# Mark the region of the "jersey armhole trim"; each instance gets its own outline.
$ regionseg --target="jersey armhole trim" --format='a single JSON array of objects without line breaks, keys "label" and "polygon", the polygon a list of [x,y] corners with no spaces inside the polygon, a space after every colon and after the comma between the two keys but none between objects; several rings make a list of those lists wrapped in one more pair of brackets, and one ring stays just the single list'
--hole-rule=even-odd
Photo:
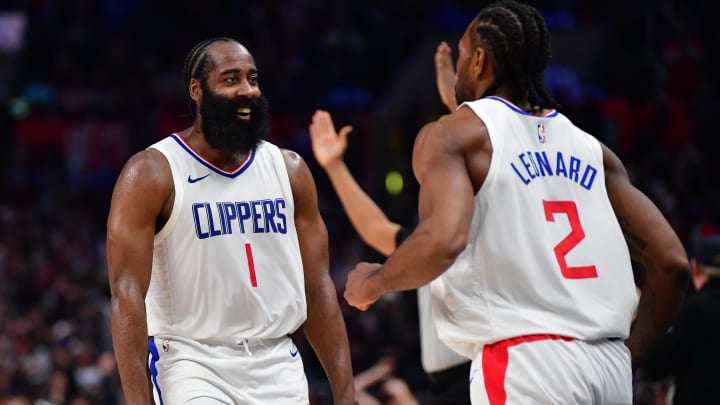
[{"label": "jersey armhole trim", "polygon": [[179,217],[179,213],[184,192],[182,185],[179,180],[179,177],[176,171],[177,170],[171,162],[170,159],[164,150],[154,145],[150,147],[160,152],[165,159],[170,169],[173,181],[174,195],[171,213],[167,221],[155,235],[154,240],[155,243],[160,243],[164,241],[173,229]]}]

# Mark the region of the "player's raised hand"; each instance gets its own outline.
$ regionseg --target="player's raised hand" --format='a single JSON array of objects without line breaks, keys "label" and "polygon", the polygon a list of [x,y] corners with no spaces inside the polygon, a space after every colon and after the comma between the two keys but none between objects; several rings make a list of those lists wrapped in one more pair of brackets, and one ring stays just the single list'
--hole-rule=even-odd
[{"label": "player's raised hand", "polygon": [[357,308],[362,311],[367,310],[379,297],[373,297],[372,292],[368,288],[366,283],[367,279],[373,275],[381,266],[379,263],[370,263],[362,262],[357,264],[355,268],[349,272],[344,296],[349,305]]},{"label": "player's raised hand", "polygon": [[452,58],[452,50],[446,42],[442,41],[438,46],[434,57],[436,73],[436,82],[439,94],[444,105],[452,112],[457,108],[457,104],[455,94],[456,73],[454,69]]},{"label": "player's raised hand", "polygon": [[312,149],[315,157],[320,166],[326,169],[333,164],[342,160],[345,151],[347,147],[347,136],[354,129],[350,126],[345,126],[341,129],[339,135],[336,131],[331,116],[327,111],[317,110],[313,116],[309,129],[311,137]]}]

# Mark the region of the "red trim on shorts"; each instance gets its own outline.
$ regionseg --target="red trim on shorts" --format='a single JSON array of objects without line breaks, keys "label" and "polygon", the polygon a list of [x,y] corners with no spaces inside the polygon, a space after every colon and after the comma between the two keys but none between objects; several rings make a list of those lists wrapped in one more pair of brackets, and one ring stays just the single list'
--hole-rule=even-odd
[{"label": "red trim on shorts", "polygon": [[562,336],[545,334],[531,335],[521,336],[500,341],[484,346],[482,354],[482,366],[484,383],[490,405],[505,405],[507,397],[504,385],[508,362],[508,348],[519,344],[541,340],[557,340],[572,341],[576,339]]}]

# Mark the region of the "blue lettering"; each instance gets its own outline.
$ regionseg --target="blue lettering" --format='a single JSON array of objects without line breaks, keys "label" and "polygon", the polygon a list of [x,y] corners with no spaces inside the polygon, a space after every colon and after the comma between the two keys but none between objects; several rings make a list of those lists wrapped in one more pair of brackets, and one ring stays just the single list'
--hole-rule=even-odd
[{"label": "blue lettering", "polygon": [[244,221],[250,218],[251,215],[249,203],[245,202],[237,202],[236,205],[238,213],[238,220],[242,234],[246,233],[245,227],[244,225]]},{"label": "blue lettering", "polygon": [[534,172],[534,177],[539,177],[540,175],[538,168],[538,166],[534,159],[532,152],[528,151],[527,154],[529,160],[533,168]]},{"label": "blue lettering", "polygon": [[205,203],[204,205],[206,210],[209,226],[210,236],[216,236],[222,234],[221,230],[216,229],[214,223],[213,212],[210,207],[211,207],[209,203]]},{"label": "blue lettering", "polygon": [[276,224],[279,232],[283,234],[287,234],[287,228],[286,217],[284,213],[282,212],[286,205],[285,201],[282,199],[275,199],[276,211],[276,217],[281,221]]},{"label": "blue lettering", "polygon": [[275,206],[272,200],[265,200],[261,203],[263,203],[263,208],[265,229],[269,232],[271,228],[273,233],[277,233],[277,229],[273,220],[273,218],[275,215]]},{"label": "blue lettering", "polygon": [[192,209],[195,226],[196,234],[199,239],[204,239],[209,237],[209,233],[203,231],[201,225],[198,212],[200,208],[204,208],[205,204],[201,203],[196,203],[192,205]]},{"label": "blue lettering", "polygon": [[250,201],[251,207],[253,228],[253,232],[258,233],[264,233],[267,231],[261,227],[260,221],[262,218],[262,201]]},{"label": "blue lettering", "polygon": [[216,204],[218,213],[219,215],[221,230],[222,234],[227,234],[228,232],[226,222],[224,209],[223,211],[222,207],[223,203],[221,202],[217,202]]},{"label": "blue lettering", "polygon": [[[566,161],[563,152],[529,151],[518,155],[517,157],[524,170],[520,170],[516,162],[510,162],[510,166],[525,186],[531,183],[534,179],[549,176],[562,176],[580,185],[585,189],[590,190],[596,178],[598,170],[592,166],[586,164],[579,158],[572,155],[568,155],[569,161]],[[555,162],[551,162],[549,155],[556,152]]]},{"label": "blue lettering", "polygon": [[592,186],[597,173],[597,169],[589,165],[588,165],[585,170],[581,179],[580,184],[583,187],[588,190],[590,190]]},{"label": "blue lettering", "polygon": [[196,235],[200,240],[216,236],[233,234],[233,222],[239,227],[241,233],[246,233],[246,225],[248,225],[247,232],[262,233],[274,233],[287,234],[288,229],[287,204],[285,200],[281,198],[250,201],[232,202],[220,201],[214,203],[217,213],[213,207],[213,203],[208,202],[200,202],[191,204],[191,213],[194,222]]},{"label": "blue lettering", "polygon": [[578,181],[578,177],[580,166],[580,160],[573,156],[571,156],[570,161],[570,165],[569,178],[575,182],[577,183]]},{"label": "blue lettering", "polygon": [[552,176],[553,174],[550,163],[545,151],[540,152],[535,152],[535,159],[537,160],[539,169],[540,171],[540,175],[544,177],[546,174]]},{"label": "blue lettering", "polygon": [[562,152],[557,151],[556,171],[556,175],[558,176],[562,173],[563,176],[567,178],[568,176],[562,153]]},{"label": "blue lettering", "polygon": [[225,221],[225,229],[227,230],[226,234],[232,234],[232,228],[231,224],[234,219],[237,219],[237,208],[235,204],[229,202],[225,202],[222,206],[222,210]]},{"label": "blue lettering", "polygon": [[525,155],[523,154],[519,155],[518,156],[526,170],[531,180],[535,178],[536,177],[530,170],[530,164],[525,161]]},{"label": "blue lettering", "polygon": [[512,162],[511,165],[513,169],[525,185],[529,184],[531,180],[524,178],[520,172]]}]

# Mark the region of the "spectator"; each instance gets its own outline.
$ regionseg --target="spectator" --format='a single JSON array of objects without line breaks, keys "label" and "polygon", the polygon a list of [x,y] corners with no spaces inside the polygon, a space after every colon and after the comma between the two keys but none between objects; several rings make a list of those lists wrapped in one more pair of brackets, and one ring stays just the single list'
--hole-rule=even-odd
[{"label": "spectator", "polygon": [[717,403],[720,398],[720,386],[717,381],[717,377],[720,373],[720,313],[720,235],[714,235],[701,240],[698,245],[695,257],[692,261],[693,274],[693,282],[697,292],[686,299],[673,325],[644,364],[643,371],[649,377],[656,380],[669,376],[673,378],[675,386],[674,398],[672,403],[676,405]]}]

